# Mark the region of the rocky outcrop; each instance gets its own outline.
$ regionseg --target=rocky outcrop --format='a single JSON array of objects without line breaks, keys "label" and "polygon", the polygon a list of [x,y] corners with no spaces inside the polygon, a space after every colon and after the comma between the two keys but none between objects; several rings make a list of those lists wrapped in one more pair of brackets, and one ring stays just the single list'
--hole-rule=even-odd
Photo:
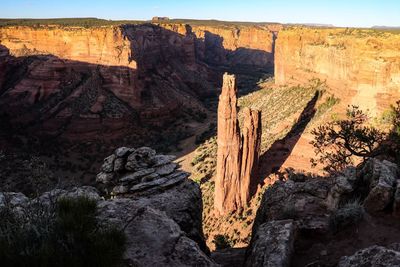
[{"label": "rocky outcrop", "polygon": [[236,90],[236,81],[234,75],[224,74],[223,87],[219,100],[218,111],[218,135],[217,140],[218,144],[217,157],[217,174],[215,180],[215,191],[214,206],[221,214],[239,209],[248,203],[251,196],[251,190],[254,184],[254,172],[257,167],[260,146],[261,128],[261,112],[246,109],[244,113],[244,126],[241,134],[238,119]]},{"label": "rocky outcrop", "polygon": [[306,83],[314,77],[326,82],[331,89],[332,93],[341,98],[343,107],[349,104],[360,106],[364,110],[368,109],[374,114],[387,108],[400,97],[400,57],[398,51],[400,43],[400,35],[382,31],[372,30],[327,28],[322,29],[299,27],[290,27],[280,31],[276,42],[275,55],[275,82],[281,85],[291,83],[295,84]]},{"label": "rocky outcrop", "polygon": [[126,250],[124,254],[124,266],[218,266],[200,248],[196,242],[189,238],[175,220],[159,209],[144,204],[134,198],[120,198],[108,200],[102,199],[95,188],[91,187],[80,187],[68,190],[62,190],[58,189],[47,192],[35,199],[30,199],[20,193],[0,193],[0,209],[5,205],[10,205],[16,213],[29,209],[30,205],[39,205],[44,206],[56,203],[59,198],[70,198],[85,197],[96,201],[98,210],[98,219],[103,223],[116,226],[124,231],[126,238]]},{"label": "rocky outcrop", "polygon": [[399,170],[397,165],[386,160],[382,160],[371,158],[359,169],[350,168],[341,175],[335,177],[333,185],[330,190],[326,201],[328,208],[332,210],[336,209],[342,204],[351,199],[355,195],[362,196],[362,202],[367,212],[371,214],[382,212],[386,210],[393,210],[394,215],[398,215],[398,180]]},{"label": "rocky outcrop", "polygon": [[[253,226],[251,242],[246,254],[248,264],[255,264],[254,260],[258,258],[266,267],[265,260],[272,257],[279,260],[292,258],[292,262],[297,266],[336,266],[340,259],[339,266],[399,266],[398,257],[399,245],[384,248],[397,240],[399,235],[398,226],[398,219],[392,215],[399,216],[398,209],[398,181],[399,169],[397,165],[385,160],[372,158],[357,167],[349,168],[337,176],[321,177],[296,173],[290,170],[280,176],[280,179],[266,189],[261,200]],[[295,242],[293,254],[281,253],[286,256],[282,258],[276,257],[274,248],[285,248],[285,246],[273,246],[269,248],[267,242],[263,244],[263,240],[274,240],[268,243],[288,244],[289,238],[270,238],[284,232],[288,220],[295,226],[296,234],[291,236]],[[286,260],[282,264],[276,266],[287,266]],[[346,256],[355,252],[362,249],[352,256]],[[260,262],[254,266],[262,266]],[[255,249],[257,243],[260,249]]]},{"label": "rocky outcrop", "polygon": [[252,239],[251,243],[247,250],[246,261],[245,267],[262,267],[266,266],[271,267],[289,267],[290,265],[294,247],[295,235],[295,225],[292,220],[284,220],[280,221],[273,221],[262,224],[258,229],[256,234]]},{"label": "rocky outcrop", "polygon": [[339,261],[338,267],[347,267],[370,266],[400,266],[400,253],[398,250],[387,248],[380,246],[373,246],[368,248],[357,251],[354,255],[341,258],[340,263]]},{"label": "rocky outcrop", "polygon": [[363,182],[364,182],[369,186],[368,190],[369,190],[368,194],[364,201],[364,205],[366,210],[370,213],[372,213],[385,210],[389,205],[393,203],[399,171],[397,165],[391,162],[384,160],[385,161],[380,161],[376,159],[370,159],[365,165],[360,174],[363,178]]},{"label": "rocky outcrop", "polygon": [[149,206],[144,206],[131,199],[125,198],[120,198],[112,200],[103,201],[98,204],[100,212],[99,217],[104,221],[116,224],[123,228],[127,237],[127,249],[124,257],[129,266],[217,266],[199,247],[199,245],[187,236],[178,224],[164,212]]},{"label": "rocky outcrop", "polygon": [[264,192],[253,226],[253,235],[257,233],[258,229],[263,223],[275,220],[294,219],[297,226],[300,231],[309,232],[325,233],[329,231],[329,216],[330,212],[326,209],[326,199],[332,185],[330,181],[318,178],[310,178],[300,174],[291,174],[287,181],[277,181]]},{"label": "rocky outcrop", "polygon": [[188,179],[189,174],[178,169],[178,165],[173,162],[175,156],[158,154],[152,149],[147,147],[133,148],[121,147],[115,150],[113,154],[105,158],[103,163],[102,170],[97,176],[96,180],[101,188],[106,192],[117,198],[135,198],[135,203],[140,206],[153,208],[164,212],[178,224],[188,237],[196,241],[204,251],[208,250],[205,244],[202,228],[202,201],[200,188],[196,183]]}]

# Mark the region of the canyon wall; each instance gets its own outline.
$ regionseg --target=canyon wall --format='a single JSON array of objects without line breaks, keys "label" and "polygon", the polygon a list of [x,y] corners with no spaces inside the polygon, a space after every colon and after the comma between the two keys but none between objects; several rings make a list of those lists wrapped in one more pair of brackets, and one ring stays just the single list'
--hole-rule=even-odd
[{"label": "canyon wall", "polygon": [[[279,27],[271,28],[267,25],[261,26],[221,25],[217,26],[209,25],[192,25],[191,28],[197,39],[196,46],[196,54],[199,59],[213,65],[225,65],[231,67],[235,67],[239,66],[246,67],[255,67],[272,68],[274,61],[274,45],[275,37],[274,32],[279,31]],[[185,31],[184,25],[180,24],[160,24],[161,27],[183,34]]]},{"label": "canyon wall", "polygon": [[383,110],[400,97],[400,34],[396,34],[382,31],[338,28],[332,29],[305,28],[301,27],[292,27],[280,31],[276,42],[275,59],[275,80],[278,85],[307,83],[312,77],[325,81],[335,95],[341,99],[343,104],[359,105],[362,109],[369,109],[373,114]]},{"label": "canyon wall", "polygon": [[217,141],[218,145],[217,154],[217,174],[215,180],[215,191],[214,206],[220,214],[224,214],[228,212],[235,211],[246,206],[252,195],[255,186],[254,181],[258,165],[258,159],[260,151],[261,129],[261,112],[247,108],[244,111],[244,122],[241,130],[239,126],[237,107],[237,90],[235,76],[231,75],[225,74],[223,78],[223,86],[218,105],[218,130]]},{"label": "canyon wall", "polygon": [[195,45],[193,34],[189,31],[184,35],[149,24],[144,25],[130,25],[114,27],[80,28],[38,27],[8,27],[0,28],[0,43],[1,57],[0,94],[1,112],[9,115],[12,121],[34,128],[35,132],[82,139],[102,136],[106,139],[123,137],[128,132],[145,136],[142,129],[150,125],[160,126],[170,123],[174,116],[186,108],[193,109],[202,108],[198,99],[205,95],[215,92],[212,82],[208,82],[208,67],[201,63],[197,63],[194,57]]},{"label": "canyon wall", "polygon": [[31,27],[20,26],[0,27],[1,60],[0,65],[0,96],[1,112],[11,116],[11,120],[35,128],[35,132],[41,132],[53,135],[64,135],[70,139],[103,136],[108,139],[126,135],[127,126],[134,127],[127,132],[140,133],[143,128],[149,125],[160,127],[170,123],[186,109],[202,109],[200,101],[203,97],[217,94],[216,88],[220,83],[222,71],[215,68],[233,68],[243,65],[262,68],[271,67],[273,63],[273,34],[268,28],[255,26],[191,26],[183,24],[142,24],[136,25],[109,26],[88,28],[76,27],[47,26]]},{"label": "canyon wall", "polygon": [[112,66],[124,66],[136,69],[136,62],[132,59],[130,43],[123,33],[123,28],[119,27],[101,27],[91,28],[71,27],[67,28],[55,27],[36,27],[17,26],[15,27],[4,27],[0,28],[0,40],[1,44],[9,49],[11,54],[18,57],[21,56],[36,55],[40,54],[45,55],[50,54],[65,59],[80,61],[88,63]]}]

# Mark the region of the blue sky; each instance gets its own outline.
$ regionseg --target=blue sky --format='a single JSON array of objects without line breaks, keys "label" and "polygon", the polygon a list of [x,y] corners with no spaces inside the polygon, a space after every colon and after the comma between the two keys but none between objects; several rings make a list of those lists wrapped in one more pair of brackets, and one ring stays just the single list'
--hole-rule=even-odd
[{"label": "blue sky", "polygon": [[134,19],[147,20],[154,16],[167,16],[173,18],[214,19],[236,21],[274,22],[291,23],[316,23],[333,24],[337,26],[346,26],[367,27],[375,25],[400,26],[400,0],[274,0],[162,0],[114,0],[110,1],[102,0],[0,0],[0,18],[44,18],[67,17],[95,17],[107,19]]}]

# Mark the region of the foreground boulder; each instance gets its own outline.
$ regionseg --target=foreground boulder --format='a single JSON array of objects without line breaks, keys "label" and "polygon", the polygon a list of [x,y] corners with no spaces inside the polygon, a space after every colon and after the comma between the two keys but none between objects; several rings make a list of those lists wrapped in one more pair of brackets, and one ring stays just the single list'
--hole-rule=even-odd
[{"label": "foreground boulder", "polygon": [[330,190],[327,200],[327,205],[330,210],[335,210],[342,204],[357,196],[362,200],[365,210],[370,214],[375,214],[383,211],[392,209],[394,215],[398,216],[400,208],[399,207],[400,200],[399,183],[398,181],[400,172],[397,165],[386,160],[382,160],[371,158],[358,168],[350,168],[341,175],[334,178],[334,183]]},{"label": "foreground boulder", "polygon": [[373,246],[368,248],[357,251],[354,255],[350,256],[342,257],[337,267],[347,267],[370,266],[400,266],[400,252],[393,249],[386,248],[381,246]]},{"label": "foreground boulder", "polygon": [[[390,232],[390,235],[398,235],[397,222],[389,213],[398,216],[400,209],[400,199],[399,170],[397,165],[386,160],[370,159],[363,164],[356,168],[349,168],[339,175],[330,177],[318,177],[289,171],[286,175],[267,188],[261,200],[253,226],[251,244],[247,250],[246,261],[247,266],[287,266],[291,256],[289,242],[292,237],[296,245],[296,255],[302,260],[302,256],[311,254],[309,263],[325,259],[330,265],[333,261],[336,265],[340,257],[334,260],[330,259],[332,248],[324,243],[334,244],[341,234],[350,233],[355,234],[351,238],[364,238],[370,242],[367,246],[384,244],[384,240],[389,237],[384,231]],[[361,250],[352,256],[341,258],[339,266],[400,266],[400,256],[398,247],[385,248],[376,246]],[[365,236],[369,228],[378,233],[382,229],[382,240]],[[285,234],[291,232],[281,224],[286,224],[289,218],[292,222],[297,234],[293,235]],[[313,247],[307,247],[311,240],[315,240],[316,247],[321,246],[320,254],[314,255]],[[354,233],[351,227],[361,227],[362,231]],[[276,256],[276,252],[273,248],[277,248],[282,258]],[[272,259],[276,259],[277,264],[271,265]],[[268,244],[278,244],[268,248]],[[384,215],[385,222],[380,221]]]},{"label": "foreground boulder", "polygon": [[115,150],[113,154],[104,159],[102,170],[97,176],[97,181],[100,187],[116,198],[129,198],[134,200],[137,207],[151,207],[157,210],[165,212],[168,217],[174,220],[187,235],[188,237],[197,242],[203,251],[208,252],[203,235],[202,228],[202,198],[200,189],[198,184],[187,178],[189,174],[180,170],[177,164],[173,162],[175,156],[158,154],[152,149],[147,147],[135,148],[122,147]]},{"label": "foreground boulder", "polygon": [[69,198],[85,197],[97,201],[98,213],[97,218],[103,223],[109,225],[114,225],[121,229],[123,229],[127,239],[127,245],[124,257],[125,266],[218,266],[200,248],[197,242],[189,238],[187,234],[182,230],[178,223],[166,214],[166,212],[147,206],[142,203],[130,198],[119,198],[108,200],[102,199],[95,188],[91,187],[79,187],[71,190],[54,190],[46,193],[35,199],[30,199],[20,193],[0,193],[0,208],[5,205],[10,205],[17,212],[21,209],[29,209],[30,205],[49,205],[56,202],[60,198],[68,197]]},{"label": "foreground boulder", "polygon": [[114,223],[120,226],[124,231],[128,238],[127,243],[127,249],[125,253],[126,260],[129,266],[217,266],[200,248],[196,242],[189,238],[181,229],[179,225],[164,212],[150,207],[144,207],[133,200],[126,198],[121,198],[113,200],[100,202],[98,206],[100,210],[100,218],[105,221]]},{"label": "foreground boulder", "polygon": [[371,159],[367,161],[364,167],[361,171],[361,175],[363,179],[363,182],[367,184],[369,188],[369,193],[364,201],[364,205],[366,209],[369,213],[374,213],[380,211],[382,211],[392,203],[396,189],[397,180],[399,171],[397,165],[391,162],[385,160],[381,161],[376,159]]},{"label": "foreground boulder", "polygon": [[326,200],[331,184],[327,179],[307,178],[301,174],[292,174],[287,181],[278,181],[266,190],[261,201],[253,226],[253,234],[257,233],[258,229],[263,223],[275,220],[294,219],[296,224],[301,231],[313,231],[324,232],[328,231],[329,225],[329,213],[326,208]]},{"label": "foreground boulder", "polygon": [[273,221],[262,224],[258,229],[256,234],[252,239],[252,241],[247,251],[247,258],[245,266],[248,267],[261,267],[265,266],[272,267],[286,267],[290,266],[291,259],[293,252],[295,237],[295,223],[291,220],[283,220],[281,221]]}]

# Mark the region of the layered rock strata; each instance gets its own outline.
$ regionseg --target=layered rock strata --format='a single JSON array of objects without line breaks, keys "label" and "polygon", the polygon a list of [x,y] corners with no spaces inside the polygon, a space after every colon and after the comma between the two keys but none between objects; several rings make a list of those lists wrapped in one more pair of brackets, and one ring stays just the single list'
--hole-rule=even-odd
[{"label": "layered rock strata", "polygon": [[254,175],[257,165],[260,147],[261,127],[261,112],[246,109],[244,113],[244,125],[241,133],[238,120],[236,90],[236,81],[234,75],[224,74],[223,87],[219,100],[218,111],[218,140],[217,163],[217,175],[215,179],[215,193],[214,206],[221,214],[239,209],[247,204],[251,196],[251,191],[254,186]]},{"label": "layered rock strata", "polygon": [[[274,63],[274,47],[275,33],[280,30],[280,26],[270,28],[271,25],[243,26],[245,25],[225,25],[221,26],[205,25],[195,25],[191,25],[193,33],[196,37],[196,54],[199,59],[211,65],[223,65],[233,67],[243,66],[265,68],[272,68]],[[183,34],[186,30],[184,24],[176,24],[162,23],[160,27]]]},{"label": "layered rock strata", "polygon": [[264,69],[273,67],[273,47],[274,35],[267,26],[211,26],[176,24],[142,24],[85,28],[77,27],[64,27],[51,25],[38,27],[12,26],[0,28],[0,112],[9,115],[12,122],[32,133],[36,134],[66,137],[68,139],[90,139],[116,140],[134,131],[139,139],[146,135],[145,129],[167,125],[183,112],[182,106],[191,110],[203,108],[198,100],[205,96],[216,94],[215,85],[220,85],[220,71],[215,71],[216,67],[230,68],[245,65],[246,69],[254,67]]},{"label": "layered rock strata", "polygon": [[332,93],[341,98],[344,107],[350,104],[357,105],[364,109],[368,109],[373,114],[388,108],[389,104],[393,104],[400,96],[400,54],[398,48],[400,44],[400,35],[384,31],[372,30],[329,28],[320,29],[316,28],[293,27],[280,30],[276,43],[275,54],[275,82],[280,85],[291,83],[294,84],[305,83],[314,78],[326,81],[327,85],[332,89]]},{"label": "layered rock strata", "polygon": [[84,139],[103,138],[108,140],[125,135],[129,128],[135,128],[135,132],[144,137],[143,129],[162,126],[174,120],[176,115],[185,110],[182,106],[191,109],[203,109],[199,99],[214,92],[211,79],[208,78],[208,67],[195,59],[195,37],[189,28],[183,35],[151,24],[92,28],[25,27],[8,27],[0,28],[0,70],[0,94],[1,112],[9,115],[12,122],[21,124],[32,132],[66,137],[70,139]]}]

